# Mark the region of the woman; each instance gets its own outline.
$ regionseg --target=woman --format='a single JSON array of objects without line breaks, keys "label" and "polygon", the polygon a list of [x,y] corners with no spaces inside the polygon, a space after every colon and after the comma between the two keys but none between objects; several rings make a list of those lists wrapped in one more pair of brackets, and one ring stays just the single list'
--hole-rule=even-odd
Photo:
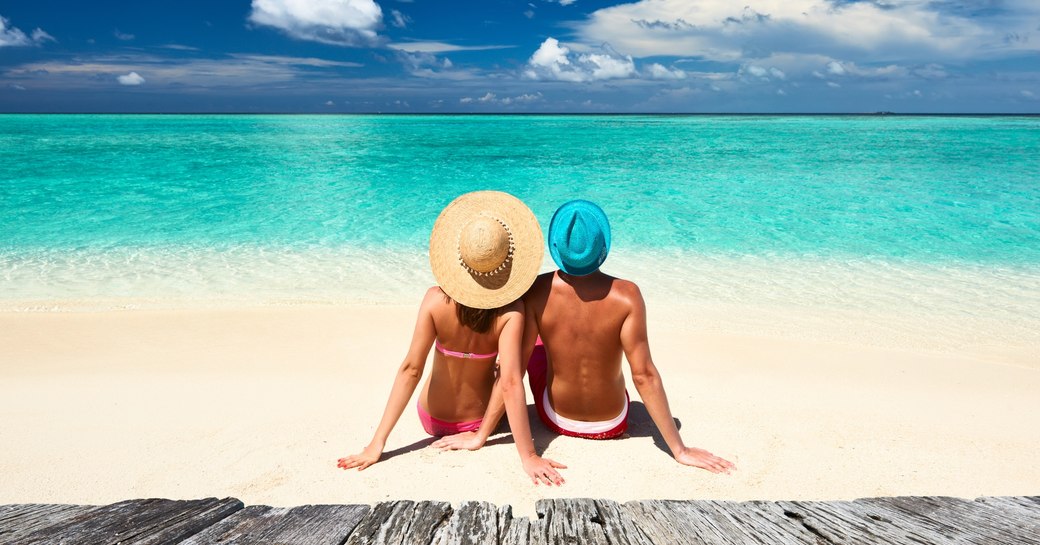
[{"label": "woman", "polygon": [[[524,307],[519,299],[533,283],[541,264],[543,252],[541,231],[533,213],[517,198],[502,192],[484,191],[465,194],[448,205],[436,220],[430,239],[430,264],[439,286],[428,289],[421,306],[408,353],[398,370],[384,413],[371,442],[358,454],[339,459],[338,467],[363,470],[379,460],[390,432],[399,419],[421,378],[431,346],[436,347],[431,373],[421,391],[416,408],[427,434],[442,436],[478,429],[484,418],[492,422],[501,416],[493,411],[503,403],[525,472],[537,483],[560,484],[564,482],[555,468],[566,467],[535,454],[527,413],[520,361],[520,348],[524,322]],[[497,355],[500,378],[495,381]]]}]

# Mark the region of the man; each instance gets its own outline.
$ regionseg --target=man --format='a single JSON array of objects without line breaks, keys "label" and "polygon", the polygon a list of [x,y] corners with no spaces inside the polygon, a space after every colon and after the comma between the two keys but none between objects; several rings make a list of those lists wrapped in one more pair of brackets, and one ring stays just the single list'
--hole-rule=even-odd
[{"label": "man", "polygon": [[[606,439],[621,436],[627,428],[629,402],[622,370],[622,353],[627,357],[636,389],[672,454],[678,462],[718,473],[728,473],[735,465],[705,450],[685,446],[671,414],[661,378],[651,358],[647,336],[645,303],[635,283],[606,275],[599,270],[610,249],[610,230],[605,213],[590,201],[577,200],[566,203],[557,210],[550,223],[548,240],[550,254],[560,270],[540,275],[524,297],[525,310],[524,360],[529,360],[527,372],[540,418],[550,430],[566,435],[594,439]],[[493,429],[493,424],[465,437],[444,438],[434,445],[445,448],[479,448]]]},{"label": "man", "polygon": [[633,282],[609,276],[599,270],[610,249],[610,227],[603,209],[588,201],[576,200],[562,205],[551,219],[548,238],[550,254],[560,270],[540,275],[524,297],[526,312],[524,354],[531,354],[527,371],[539,416],[549,429],[561,434],[592,439],[607,439],[621,436],[627,429],[629,400],[622,371],[622,353],[626,356],[637,391],[673,456],[680,463],[720,473],[735,469],[733,464],[704,450],[685,446],[674,422],[660,375],[652,360],[648,343],[645,304],[639,289]]}]

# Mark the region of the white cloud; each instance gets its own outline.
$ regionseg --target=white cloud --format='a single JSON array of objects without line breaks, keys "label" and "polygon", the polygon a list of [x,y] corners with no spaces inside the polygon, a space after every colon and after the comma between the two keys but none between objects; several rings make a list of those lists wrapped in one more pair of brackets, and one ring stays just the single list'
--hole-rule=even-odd
[{"label": "white cloud", "polygon": [[945,78],[949,75],[942,65],[932,63],[912,70],[914,74],[923,78],[936,80]]},{"label": "white cloud", "polygon": [[123,75],[117,77],[118,82],[122,85],[132,86],[136,86],[145,83],[145,78],[144,78],[135,72],[130,72],[130,73]]},{"label": "white cloud", "polygon": [[395,27],[400,28],[404,28],[413,20],[412,19],[398,10],[394,9],[391,12],[391,24]]},{"label": "white cloud", "polygon": [[515,46],[503,45],[494,45],[462,46],[444,42],[432,41],[415,41],[413,42],[405,42],[391,43],[387,45],[389,48],[410,53],[439,53],[461,51],[475,51],[501,49],[511,48]]},{"label": "white cloud", "polygon": [[532,94],[526,93],[517,96],[500,98],[494,93],[488,91],[485,95],[478,97],[463,97],[458,101],[462,104],[489,104],[500,105],[527,104],[541,100],[543,97],[540,92]]},{"label": "white cloud", "polygon": [[240,54],[231,54],[230,57],[255,61],[263,63],[278,64],[301,66],[307,66],[324,68],[331,67],[340,67],[355,68],[365,66],[362,64],[353,62],[333,61],[324,59],[309,57],[299,57],[268,55]]},{"label": "white cloud", "polygon": [[39,28],[35,28],[31,34],[31,38],[34,43],[39,44],[45,41],[58,41],[46,32]]},{"label": "white cloud", "polygon": [[653,79],[668,80],[686,79],[687,73],[680,69],[670,69],[658,63],[652,63],[645,70],[649,78]]},{"label": "white cloud", "polygon": [[231,88],[290,83],[315,76],[326,78],[334,77],[335,70],[341,67],[353,67],[354,63],[343,63],[312,58],[239,54],[219,59],[175,58],[135,53],[130,54],[106,55],[28,63],[6,69],[4,75],[7,80],[27,86],[31,84],[34,89],[103,88],[119,78],[148,73],[147,85],[158,87],[171,84],[180,85],[182,89],[219,88]]},{"label": "white cloud", "polygon": [[[890,65],[870,67],[862,67],[853,62],[847,61],[832,61],[827,63],[825,69],[827,74],[834,76],[845,77],[872,78],[878,79],[883,78],[904,77],[910,74],[910,70],[906,67],[895,65]],[[925,69],[925,73],[934,73],[934,64],[931,71]]]},{"label": "white cloud", "polygon": [[599,51],[573,54],[569,48],[560,44],[558,40],[550,37],[546,39],[530,58],[522,75],[532,79],[553,80],[575,82],[583,82],[612,79],[629,78],[637,75],[632,57],[621,55],[606,45],[602,46]]},{"label": "white cloud", "polygon": [[842,86],[841,85],[835,82],[832,82],[828,81],[827,84],[828,87],[835,88],[839,88]]},{"label": "white cloud", "polygon": [[40,28],[35,29],[30,35],[26,35],[23,31],[17,28],[9,26],[9,21],[0,15],[0,47],[10,46],[11,47],[40,45],[46,41],[56,41],[54,38]]},{"label": "white cloud", "polygon": [[552,3],[557,3],[563,6],[568,6],[575,3],[578,0],[546,0]]},{"label": "white cloud", "polygon": [[335,105],[335,103],[331,100],[329,100],[325,102],[326,107],[327,106],[331,106],[330,107]]},{"label": "white cloud", "polygon": [[337,45],[352,46],[368,45],[378,41],[377,31],[382,21],[382,9],[372,0],[252,0],[252,10],[248,19],[254,24],[276,28],[297,39]]},{"label": "white cloud", "polygon": [[768,71],[764,68],[754,65],[750,65],[746,68],[746,72],[755,77],[762,78],[767,78]]},{"label": "white cloud", "polygon": [[410,52],[399,50],[396,55],[400,61],[413,76],[432,79],[453,80],[466,80],[478,77],[475,72],[465,69],[457,69],[449,58],[440,58],[433,54],[422,52]]},{"label": "white cloud", "polygon": [[135,39],[135,35],[127,33],[123,33],[117,29],[112,33],[118,40],[125,41],[131,41]]},{"label": "white cloud", "polygon": [[813,54],[844,58],[863,63],[899,61],[913,63],[950,59],[992,58],[1040,50],[1040,30],[1035,23],[1040,17],[1040,1],[1018,0],[999,3],[996,10],[972,10],[965,2],[914,0],[861,1],[837,0],[751,0],[737,3],[726,0],[640,0],[597,10],[575,24],[577,42],[590,45],[608,43],[633,57],[679,56],[731,62],[763,58],[778,54]]},{"label": "white cloud", "polygon": [[1036,99],[1037,95],[1031,91],[1027,90],[1021,90],[1020,94],[1024,97],[1028,99]]}]

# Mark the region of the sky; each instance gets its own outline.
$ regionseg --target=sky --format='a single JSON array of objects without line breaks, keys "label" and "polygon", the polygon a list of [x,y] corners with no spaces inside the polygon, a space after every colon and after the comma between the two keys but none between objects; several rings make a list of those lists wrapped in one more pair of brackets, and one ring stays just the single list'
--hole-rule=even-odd
[{"label": "sky", "polygon": [[594,0],[145,0],[132,1],[0,0],[0,112],[548,113],[870,113],[1040,113],[1040,0],[645,0],[625,2]]}]

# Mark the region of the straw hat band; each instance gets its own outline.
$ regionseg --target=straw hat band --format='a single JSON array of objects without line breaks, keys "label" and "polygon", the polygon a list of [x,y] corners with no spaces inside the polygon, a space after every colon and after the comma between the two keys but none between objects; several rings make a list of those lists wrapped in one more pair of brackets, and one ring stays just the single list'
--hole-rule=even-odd
[{"label": "straw hat band", "polygon": [[478,276],[492,276],[505,270],[512,261],[515,248],[513,235],[508,225],[502,220],[496,217],[481,216],[466,224],[459,232],[458,241],[458,252],[459,264],[467,270],[470,274]]}]

